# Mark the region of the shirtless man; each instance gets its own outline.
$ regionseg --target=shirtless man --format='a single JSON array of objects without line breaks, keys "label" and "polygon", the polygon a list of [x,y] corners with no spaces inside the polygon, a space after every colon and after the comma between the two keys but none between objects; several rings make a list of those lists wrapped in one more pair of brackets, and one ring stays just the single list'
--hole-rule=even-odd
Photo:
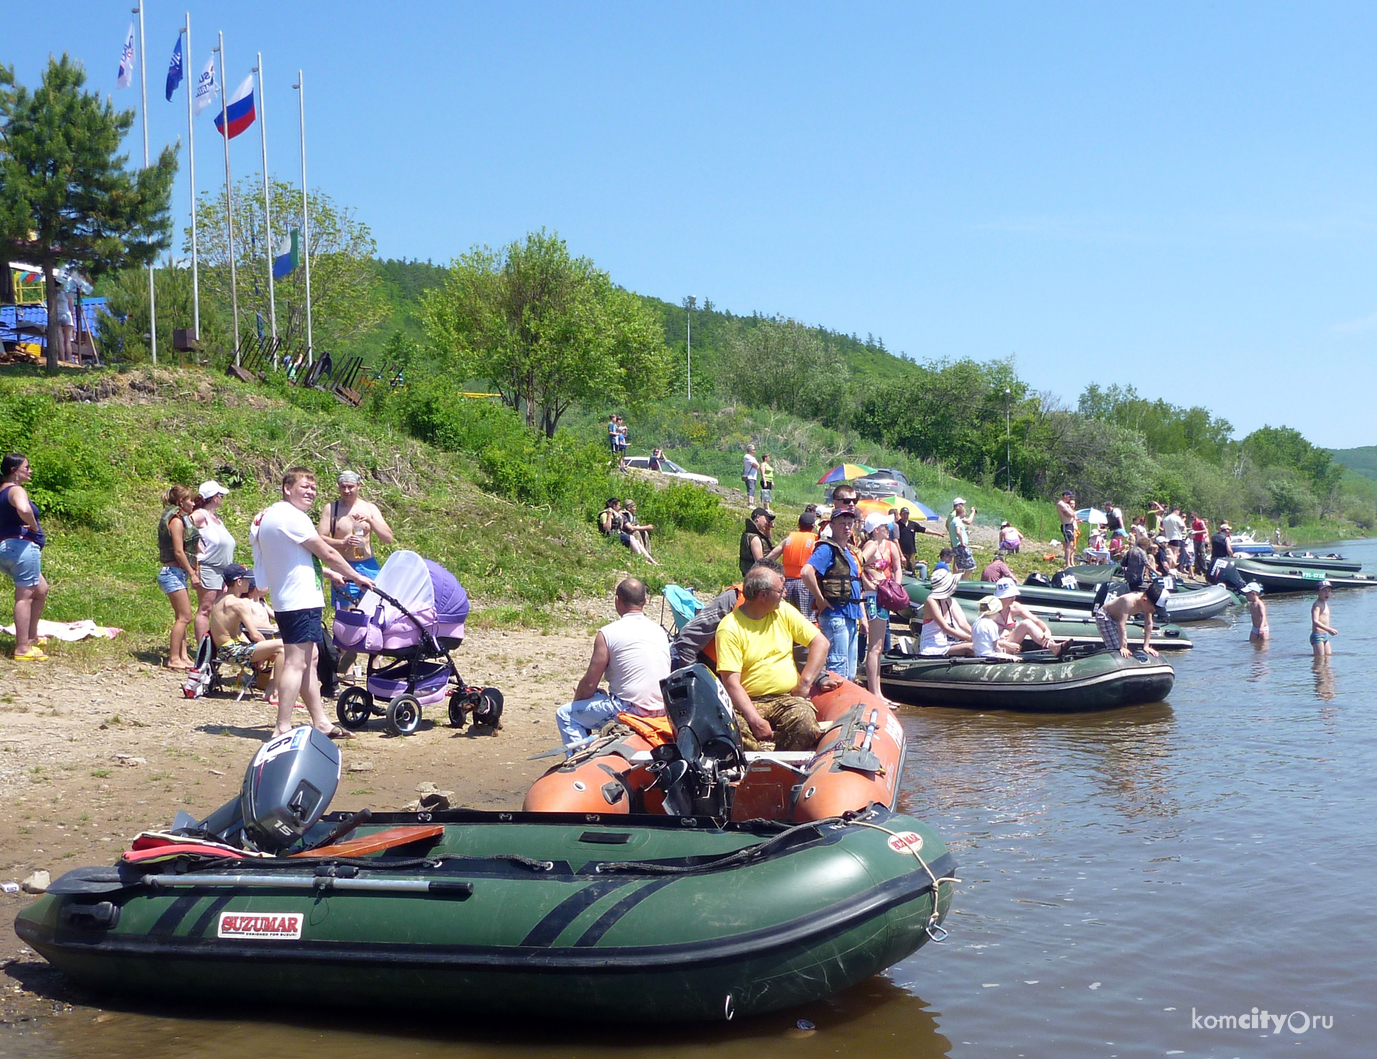
[{"label": "shirtless man", "polygon": [[271,700],[283,651],[281,639],[265,639],[259,627],[260,616],[248,594],[255,586],[248,569],[236,563],[226,567],[224,574],[226,593],[211,607],[209,631],[218,662],[239,665],[251,665],[258,668],[271,661],[273,669],[272,683],[264,697]]},{"label": "shirtless man", "polygon": [[1330,614],[1329,601],[1332,594],[1332,583],[1324,579],[1318,586],[1318,598],[1311,608],[1312,626],[1310,640],[1315,659],[1326,658],[1332,654],[1331,636],[1337,635],[1338,630],[1330,624]]},{"label": "shirtless man", "polygon": [[1246,599],[1252,622],[1252,626],[1249,635],[1250,641],[1257,643],[1266,643],[1269,638],[1269,630],[1266,607],[1261,598],[1263,589],[1259,583],[1252,581],[1244,586],[1242,591]]},{"label": "shirtless man", "polygon": [[1154,616],[1167,595],[1162,582],[1151,582],[1144,591],[1126,592],[1095,608],[1093,614],[1105,645],[1112,651],[1117,650],[1122,657],[1131,657],[1132,653],[1127,636],[1127,622],[1134,614],[1142,614],[1144,621],[1144,632],[1142,648],[1149,656],[1159,657],[1159,652],[1150,645]]},{"label": "shirtless man", "polygon": [[[320,538],[339,552],[354,569],[370,578],[376,578],[381,569],[374,555],[372,535],[389,545],[394,542],[394,534],[376,505],[361,498],[359,494],[361,476],[356,472],[346,470],[338,475],[339,498],[324,507],[317,528]],[[332,585],[332,604],[337,609],[353,607],[363,595],[360,587],[352,583]]]},{"label": "shirtless man", "polygon": [[1075,495],[1069,490],[1064,490],[1056,505],[1056,509],[1060,520],[1063,540],[1064,569],[1074,565],[1074,544],[1076,536],[1076,510],[1074,506]]}]

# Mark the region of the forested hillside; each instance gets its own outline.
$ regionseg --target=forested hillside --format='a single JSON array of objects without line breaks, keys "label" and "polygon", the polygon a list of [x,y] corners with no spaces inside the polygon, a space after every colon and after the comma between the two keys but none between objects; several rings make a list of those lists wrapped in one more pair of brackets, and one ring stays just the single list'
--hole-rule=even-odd
[{"label": "forested hillside", "polygon": [[551,435],[564,423],[591,437],[609,412],[622,412],[644,429],[641,448],[658,443],[711,467],[726,467],[750,437],[794,454],[800,463],[868,453],[909,468],[915,481],[960,481],[1039,503],[1070,487],[1083,502],[1142,510],[1153,499],[1256,525],[1310,526],[1312,535],[1365,533],[1377,526],[1375,491],[1360,474],[1377,478],[1377,448],[1330,455],[1288,426],[1266,426],[1239,439],[1232,425],[1201,406],[1183,407],[1141,397],[1131,386],[1090,387],[1074,398],[1033,392],[1009,360],[979,362],[959,357],[921,364],[890,353],[883,341],[756,312],[742,316],[705,301],[692,307],[623,291],[588,259],[574,258],[557,235],[541,231],[498,251],[475,249],[446,267],[414,260],[373,261],[370,295],[383,306],[379,322],[334,352],[363,353],[378,378],[444,376],[452,388],[495,390],[530,423]]}]

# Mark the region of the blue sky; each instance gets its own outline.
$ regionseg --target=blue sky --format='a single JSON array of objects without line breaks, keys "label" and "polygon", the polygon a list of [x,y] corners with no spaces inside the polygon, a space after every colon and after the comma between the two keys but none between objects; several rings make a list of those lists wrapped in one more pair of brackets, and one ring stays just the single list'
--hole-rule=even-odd
[{"label": "blue sky", "polygon": [[[757,310],[884,339],[888,349],[921,359],[1015,356],[1023,378],[1073,404],[1086,383],[1131,383],[1145,396],[1210,407],[1243,433],[1265,424],[1294,426],[1322,446],[1374,445],[1377,324],[1377,6],[1358,4],[959,5],[408,3],[191,3],[195,70],[206,62],[216,29],[224,29],[233,87],[264,52],[271,170],[280,178],[299,180],[295,70],[305,69],[310,180],[371,225],[383,255],[447,261],[476,243],[502,244],[544,225],[629,288],[676,302],[689,293],[741,314]],[[49,7],[0,6],[0,58],[32,85],[51,51],[84,60],[92,86],[111,91],[132,3],[77,1]],[[166,64],[187,4],[146,6],[152,143],[185,137],[185,99],[162,100]],[[224,177],[208,113],[198,125],[198,184]],[[260,171],[257,130],[232,142],[236,176]],[[136,106],[137,84],[115,101]]]}]

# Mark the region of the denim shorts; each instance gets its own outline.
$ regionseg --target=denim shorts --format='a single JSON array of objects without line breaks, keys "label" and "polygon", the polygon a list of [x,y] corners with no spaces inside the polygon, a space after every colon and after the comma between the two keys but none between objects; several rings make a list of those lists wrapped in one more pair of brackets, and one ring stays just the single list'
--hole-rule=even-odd
[{"label": "denim shorts", "polygon": [[41,550],[34,542],[17,537],[0,540],[0,570],[10,577],[17,588],[27,588],[37,586],[41,578]]},{"label": "denim shorts", "polygon": [[279,636],[285,644],[295,644],[318,643],[323,640],[322,608],[309,608],[300,610],[276,612],[279,629]]},{"label": "denim shorts", "polygon": [[157,582],[161,590],[170,595],[178,591],[187,591],[190,583],[189,575],[185,569],[179,566],[170,566],[166,565],[161,568],[157,578]]},{"label": "denim shorts", "polygon": [[863,596],[863,601],[867,619],[870,620],[883,620],[888,621],[890,618],[890,612],[886,609],[878,605],[877,596],[873,593],[868,593]]}]

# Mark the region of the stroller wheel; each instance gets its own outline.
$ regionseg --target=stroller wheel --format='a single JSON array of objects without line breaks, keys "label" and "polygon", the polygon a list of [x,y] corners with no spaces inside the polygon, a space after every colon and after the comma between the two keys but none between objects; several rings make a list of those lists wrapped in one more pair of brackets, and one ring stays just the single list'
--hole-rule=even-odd
[{"label": "stroller wheel", "polygon": [[404,693],[391,700],[387,708],[386,719],[388,730],[394,735],[409,735],[417,731],[421,718],[421,705],[415,696]]},{"label": "stroller wheel", "polygon": [[340,695],[337,701],[337,716],[341,724],[348,729],[355,730],[362,728],[367,722],[373,711],[373,695],[364,688],[356,686],[352,686],[345,689]]}]

